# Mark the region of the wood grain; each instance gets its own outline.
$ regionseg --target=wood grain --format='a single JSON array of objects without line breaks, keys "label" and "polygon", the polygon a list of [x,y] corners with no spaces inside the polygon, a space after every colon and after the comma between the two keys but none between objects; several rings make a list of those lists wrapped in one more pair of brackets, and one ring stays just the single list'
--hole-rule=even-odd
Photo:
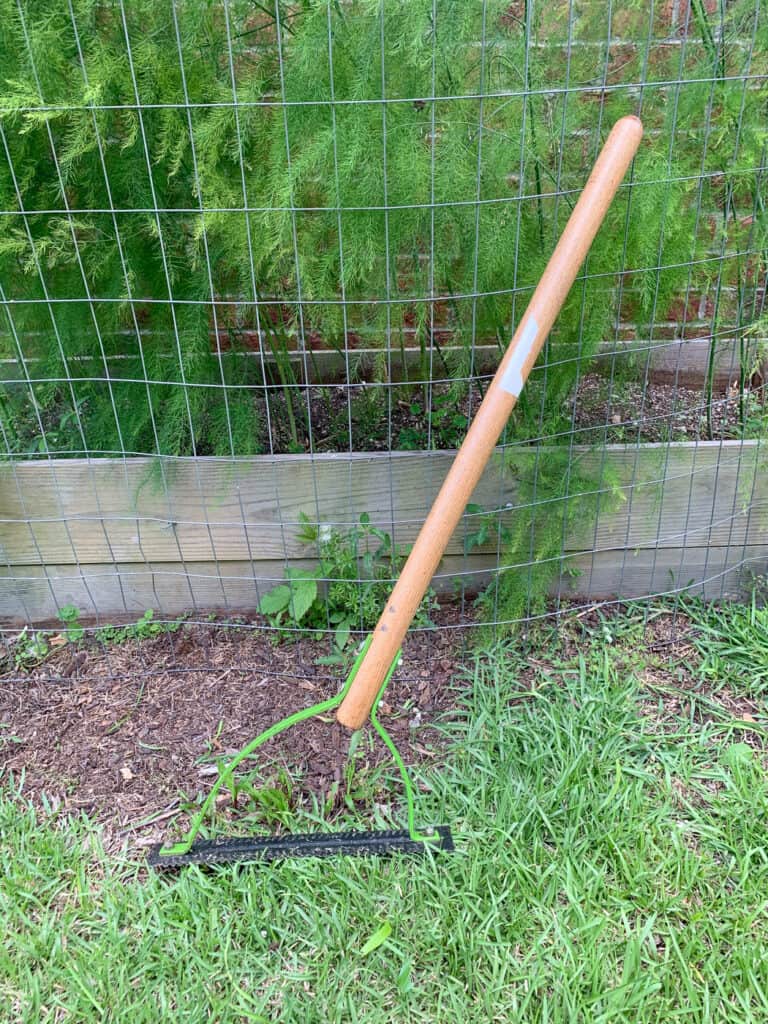
[{"label": "wood grain", "polygon": [[[411,545],[452,462],[453,452],[258,457],[233,463],[227,459],[167,460],[163,468],[153,459],[0,463],[0,562],[10,565],[163,561],[257,561],[311,557],[314,552],[299,541],[300,515],[344,530],[365,512],[400,545]],[[758,471],[766,456],[758,441],[608,447],[600,450],[574,449],[573,456],[595,475],[595,487],[607,509],[615,479],[622,494],[618,509],[598,516],[597,527],[567,535],[566,548],[622,546],[626,547],[699,545],[726,546],[761,543],[765,538],[768,503],[768,479]],[[505,466],[503,451],[497,449],[470,498],[485,510],[505,509],[505,520],[527,514],[519,504],[517,474]],[[461,554],[467,532],[477,532],[478,516],[464,515],[449,541],[448,554]],[[532,468],[556,449],[528,447],[513,449],[515,462]],[[562,516],[566,501],[552,502],[552,516]],[[477,551],[495,551],[493,540]]]},{"label": "wood grain", "polygon": [[[705,337],[679,339],[681,324],[656,325],[654,338],[635,337],[636,329],[628,324],[619,325],[617,338],[601,341],[592,366],[601,374],[619,373],[624,376],[632,369],[638,379],[701,389],[706,381],[711,356],[713,387],[719,394],[738,384],[741,347],[738,339],[731,337],[712,339]],[[306,368],[310,383],[346,381],[349,366],[349,383],[376,382],[386,378],[394,382],[421,380],[424,355],[421,348],[412,344],[402,347],[368,347],[351,349],[347,354],[328,350],[313,351],[310,364],[299,350],[287,355],[299,380],[303,382]],[[446,366],[436,353],[432,354],[433,379],[438,380],[450,375],[471,353],[473,373],[482,376],[493,375],[497,369],[502,355],[498,345],[481,337],[470,350],[450,343],[450,335],[446,334],[440,349]],[[765,361],[759,356],[766,339],[745,338],[745,365],[767,377]],[[104,376],[104,362],[96,356],[83,356],[72,360],[83,376]],[[582,361],[577,346],[560,343],[549,349],[549,362]],[[0,383],[23,382],[23,371],[17,360],[0,360]],[[116,381],[125,375],[126,356],[114,356],[107,359],[110,377]],[[262,357],[268,374],[274,370],[274,356],[267,351]],[[531,372],[533,379],[544,372],[545,362],[541,358]],[[241,357],[261,360],[260,353],[246,352]]]},{"label": "wood grain", "polygon": [[[0,567],[0,619],[8,623],[38,623],[55,620],[60,608],[75,604],[83,616],[103,624],[124,617],[137,619],[150,607],[158,618],[175,618],[186,613],[203,617],[212,611],[253,614],[261,595],[283,577],[284,561],[230,561],[215,565],[210,562],[112,563],[79,567],[71,564]],[[765,573],[768,562],[768,544],[720,548],[698,547],[628,549],[566,554],[562,567],[568,571],[551,590],[575,601],[630,599],[685,591],[711,599],[737,599],[746,593],[753,575]],[[495,555],[472,555],[469,559],[454,555],[443,558],[433,583],[438,592],[451,592],[458,577],[465,583],[467,597],[486,585],[497,574]],[[298,560],[292,565],[310,568],[317,564],[310,560]]]},{"label": "wood grain", "polygon": [[360,728],[367,718],[377,694],[398,653],[405,634],[472,495],[526,381],[643,136],[640,119],[628,115],[614,124],[502,359],[409,554],[400,575],[371,634],[370,641],[351,686],[337,712],[337,720],[351,731]]}]

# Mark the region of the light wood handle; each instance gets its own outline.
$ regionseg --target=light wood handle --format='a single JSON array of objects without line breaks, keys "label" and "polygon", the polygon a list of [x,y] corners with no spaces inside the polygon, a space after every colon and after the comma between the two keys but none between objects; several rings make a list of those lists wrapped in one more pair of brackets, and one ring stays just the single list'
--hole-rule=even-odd
[{"label": "light wood handle", "polygon": [[374,630],[368,651],[337,714],[338,721],[351,730],[359,729],[367,719],[376,696],[472,494],[511,413],[529,373],[560,310],[612,200],[636,152],[642,136],[642,123],[637,117],[629,116],[620,119],[613,127],[524,314],[429,513]]}]

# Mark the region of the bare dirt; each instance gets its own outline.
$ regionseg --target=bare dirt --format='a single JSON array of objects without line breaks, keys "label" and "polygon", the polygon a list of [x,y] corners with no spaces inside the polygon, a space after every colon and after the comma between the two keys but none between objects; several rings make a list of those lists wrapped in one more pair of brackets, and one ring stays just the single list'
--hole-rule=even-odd
[{"label": "bare dirt", "polygon": [[574,428],[584,434],[584,443],[633,443],[716,440],[741,437],[742,412],[749,423],[760,414],[765,396],[763,388],[747,389],[741,401],[737,389],[733,388],[723,394],[714,394],[710,403],[702,390],[674,384],[648,383],[646,387],[639,381],[611,382],[597,373],[586,374],[580,383],[574,405]]},{"label": "bare dirt", "polygon": [[[459,447],[485,392],[476,382],[460,392],[441,382],[426,388],[413,384],[394,385],[386,391],[381,385],[330,385],[295,391],[293,401],[297,439],[292,440],[283,392],[274,391],[270,402],[272,441],[276,451],[357,451],[416,450]],[[737,387],[707,398],[703,389],[652,381],[612,380],[595,372],[583,375],[573,395],[564,400],[561,421],[553,427],[565,443],[590,444],[718,440],[757,435],[766,414],[766,385],[748,386],[740,398]],[[538,408],[538,399],[533,398],[533,408]]]}]

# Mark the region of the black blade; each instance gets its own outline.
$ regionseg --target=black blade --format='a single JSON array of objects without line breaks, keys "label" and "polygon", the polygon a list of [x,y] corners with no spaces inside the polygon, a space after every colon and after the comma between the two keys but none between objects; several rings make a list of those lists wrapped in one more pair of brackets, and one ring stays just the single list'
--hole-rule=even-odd
[{"label": "black blade", "polygon": [[290,834],[278,837],[221,838],[197,841],[185,855],[162,855],[162,844],[154,845],[148,853],[147,863],[156,868],[179,867],[191,864],[216,864],[236,861],[269,860],[296,857],[312,857],[317,858],[343,855],[362,856],[386,856],[396,853],[423,855],[427,849],[449,851],[454,851],[453,838],[449,826],[437,826],[430,842],[412,841],[407,830],[352,831],[336,833],[318,833]]}]

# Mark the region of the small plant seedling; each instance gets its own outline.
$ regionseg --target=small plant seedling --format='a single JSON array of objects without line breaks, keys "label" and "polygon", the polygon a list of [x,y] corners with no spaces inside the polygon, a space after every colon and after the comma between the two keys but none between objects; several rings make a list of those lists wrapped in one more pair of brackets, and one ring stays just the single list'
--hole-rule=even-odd
[{"label": "small plant seedling", "polygon": [[6,730],[10,728],[10,724],[0,722],[0,751],[9,744],[23,744],[25,739],[10,732],[2,732],[2,730]]},{"label": "small plant seedling", "polygon": [[29,631],[28,627],[24,627],[16,639],[14,647],[14,664],[17,669],[31,668],[39,664],[46,658],[50,651],[50,646],[44,634],[40,632],[33,633]]},{"label": "small plant seedling", "polygon": [[66,629],[62,632],[68,643],[76,643],[83,639],[85,632],[84,626],[80,625],[79,619],[80,613],[78,608],[73,605],[65,605],[59,611],[59,620],[65,624]]},{"label": "small plant seedling", "polygon": [[13,661],[17,669],[32,668],[43,662],[58,645],[79,643],[83,638],[86,630],[79,623],[79,611],[75,605],[65,605],[59,611],[59,619],[66,627],[62,632],[50,639],[41,631],[31,631],[26,625],[13,642]]},{"label": "small plant seedling", "polygon": [[449,448],[456,448],[462,443],[468,426],[468,417],[457,410],[457,403],[467,389],[463,387],[452,386],[449,390],[437,393],[431,404],[431,409],[426,409],[419,403],[413,400],[408,407],[408,411],[418,422],[414,425],[405,427],[399,432],[397,446],[403,450],[416,450]]},{"label": "small plant seedling", "polygon": [[94,637],[99,643],[107,645],[121,643],[131,639],[145,639],[165,633],[172,633],[178,631],[182,624],[182,620],[176,620],[168,622],[154,621],[154,610],[150,608],[146,610],[137,622],[121,626],[107,625],[95,631]]},{"label": "small plant seedling", "polygon": [[[257,773],[253,772],[245,776],[228,776],[223,787],[228,791],[233,806],[239,806],[244,814],[268,826],[285,823],[291,811],[292,793],[292,782],[286,771],[280,771],[277,778],[273,783],[264,785],[255,783]],[[227,760],[215,762],[220,780],[227,772]]]}]

